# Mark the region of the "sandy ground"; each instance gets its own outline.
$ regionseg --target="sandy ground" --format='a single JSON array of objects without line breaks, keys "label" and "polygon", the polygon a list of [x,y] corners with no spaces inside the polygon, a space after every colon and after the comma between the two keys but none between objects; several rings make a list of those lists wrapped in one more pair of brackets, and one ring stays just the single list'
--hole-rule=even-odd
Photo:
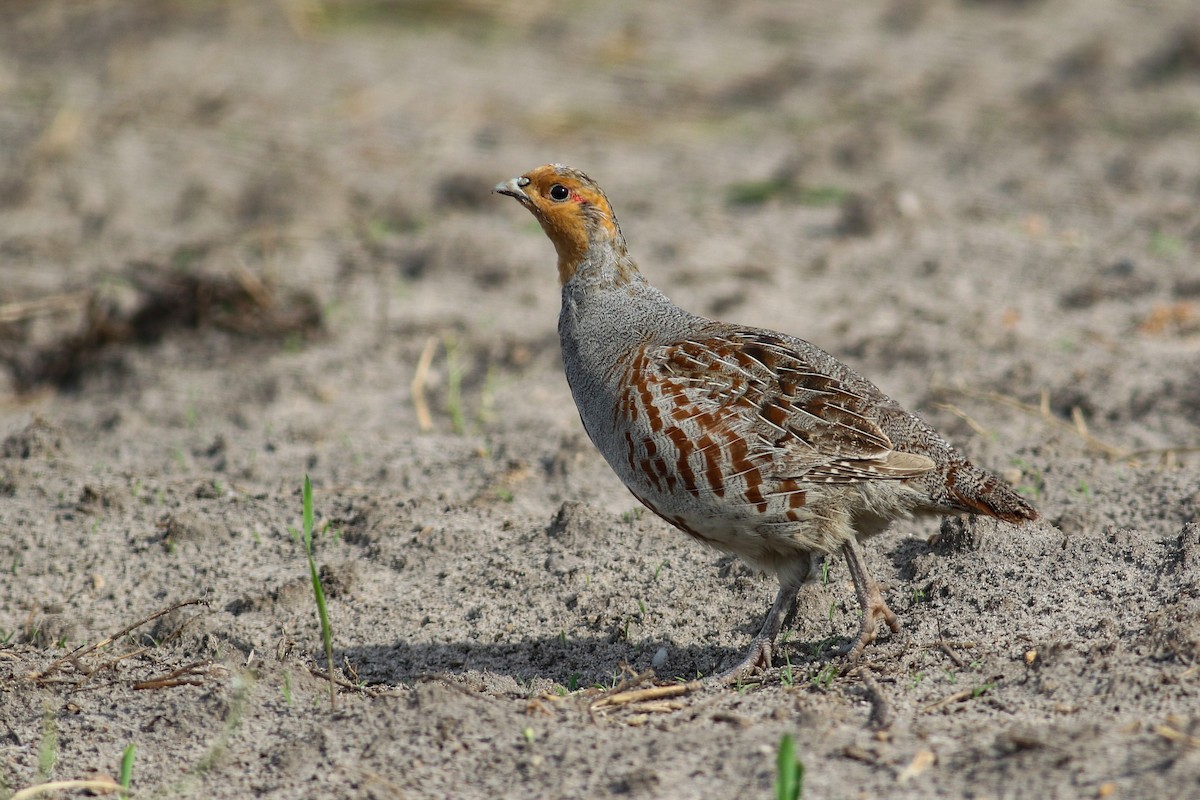
[{"label": "sandy ground", "polygon": [[[117,775],[124,748],[137,745],[131,781],[139,796],[225,798],[770,797],[780,735],[794,735],[810,798],[1179,798],[1200,796],[1200,24],[1194,2],[896,0],[884,3],[232,2],[26,2],[0,7],[0,671],[0,796],[48,781]],[[548,160],[582,167],[606,187],[644,272],[685,308],[801,334],[843,358],[1023,490],[1045,515],[1034,527],[972,526],[900,523],[866,549],[905,628],[879,640],[857,672],[843,661],[858,613],[844,563],[805,591],[781,667],[740,688],[689,686],[743,651],[775,592],[769,580],[697,545],[641,510],[586,441],[560,371],[553,250],[527,213],[489,188]],[[314,481],[317,559],[328,595],[340,692],[331,711],[316,611],[299,542],[304,474]],[[685,687],[652,703],[615,702],[606,690],[655,663],[658,683]]]}]

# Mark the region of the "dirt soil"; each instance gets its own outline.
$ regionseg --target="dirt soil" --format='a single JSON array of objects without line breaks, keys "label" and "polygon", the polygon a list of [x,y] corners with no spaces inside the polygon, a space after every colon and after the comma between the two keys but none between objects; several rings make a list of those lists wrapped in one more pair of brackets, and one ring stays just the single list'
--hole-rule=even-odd
[{"label": "dirt soil", "polygon": [[[804,798],[1180,798],[1200,796],[1200,21],[1194,0],[779,2],[166,2],[17,0],[0,10],[0,797],[50,781],[118,776],[123,751],[135,744],[131,786],[141,798],[686,798],[773,797],[777,743],[789,733],[806,768]],[[802,335],[841,357],[1023,491],[1044,513],[1036,525],[901,523],[865,547],[904,630],[880,637],[857,670],[844,661],[859,613],[843,562],[806,590],[777,668],[737,688],[690,683],[742,654],[776,590],[771,580],[698,545],[641,509],[586,440],[562,375],[555,326],[559,299],[552,248],[529,215],[491,186],[551,160],[583,168],[606,188],[644,273],[686,309]],[[304,474],[315,487],[315,556],[328,598],[339,692],[331,710],[318,617],[298,528]],[[678,687],[647,701],[611,688]]]}]

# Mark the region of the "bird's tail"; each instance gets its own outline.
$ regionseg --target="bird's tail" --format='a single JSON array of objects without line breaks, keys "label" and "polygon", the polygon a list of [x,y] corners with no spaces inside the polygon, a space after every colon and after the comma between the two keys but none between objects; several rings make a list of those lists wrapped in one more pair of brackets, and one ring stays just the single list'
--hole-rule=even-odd
[{"label": "bird's tail", "polygon": [[990,516],[1014,524],[1037,519],[1040,514],[1019,493],[1014,490],[999,476],[962,459],[949,463],[946,473],[945,486],[952,504],[968,512]]}]

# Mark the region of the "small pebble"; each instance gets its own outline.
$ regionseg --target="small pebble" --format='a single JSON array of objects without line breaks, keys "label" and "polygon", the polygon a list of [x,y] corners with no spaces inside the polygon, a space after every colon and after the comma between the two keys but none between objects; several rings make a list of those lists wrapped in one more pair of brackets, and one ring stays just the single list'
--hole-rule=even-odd
[{"label": "small pebble", "polygon": [[667,662],[668,652],[666,647],[662,645],[656,652],[652,659],[651,664],[653,668],[657,669]]}]

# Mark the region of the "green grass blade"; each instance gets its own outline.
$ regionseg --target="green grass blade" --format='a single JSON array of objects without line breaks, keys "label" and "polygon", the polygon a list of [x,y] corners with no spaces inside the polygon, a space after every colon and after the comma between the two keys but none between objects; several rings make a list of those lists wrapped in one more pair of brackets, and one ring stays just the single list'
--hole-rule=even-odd
[{"label": "green grass blade", "polygon": [[778,748],[777,755],[776,796],[777,800],[799,800],[803,787],[804,766],[795,756],[795,746],[793,738],[790,734],[786,734],[781,738]]},{"label": "green grass blade", "polygon": [[43,710],[42,735],[38,750],[38,763],[37,772],[39,781],[44,782],[49,780],[58,759],[58,735],[55,717],[52,709],[47,705]]},{"label": "green grass blade", "polygon": [[303,529],[306,549],[311,557],[312,551],[313,511],[311,482],[307,473],[304,478],[303,491]]},{"label": "green grass blade", "polygon": [[136,744],[130,743],[124,750],[120,766],[118,782],[124,789],[129,789],[131,784],[132,771],[136,753]]},{"label": "green grass blade", "polygon": [[322,632],[324,647],[327,659],[327,666],[330,678],[331,707],[334,703],[335,689],[333,682],[333,659],[331,626],[329,620],[324,592],[315,561],[310,554],[309,559],[310,571]]},{"label": "green grass blade", "polygon": [[311,481],[306,473],[303,486],[303,530],[306,553],[310,570],[310,577],[313,588],[322,634],[323,643],[326,656],[330,690],[331,709],[336,706],[336,687],[334,681],[332,634],[323,587],[313,553],[312,542],[312,534],[314,522]]}]

